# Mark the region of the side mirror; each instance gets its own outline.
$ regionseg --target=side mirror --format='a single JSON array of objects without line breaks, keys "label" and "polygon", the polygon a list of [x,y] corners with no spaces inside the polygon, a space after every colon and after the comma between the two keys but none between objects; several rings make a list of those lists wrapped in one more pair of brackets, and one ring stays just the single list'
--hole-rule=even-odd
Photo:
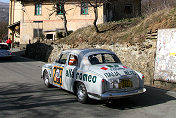
[{"label": "side mirror", "polygon": [[66,63],[66,59],[61,59],[60,62],[60,64],[65,64]]},{"label": "side mirror", "polygon": [[56,59],[55,58],[54,63],[58,63],[58,59]]}]

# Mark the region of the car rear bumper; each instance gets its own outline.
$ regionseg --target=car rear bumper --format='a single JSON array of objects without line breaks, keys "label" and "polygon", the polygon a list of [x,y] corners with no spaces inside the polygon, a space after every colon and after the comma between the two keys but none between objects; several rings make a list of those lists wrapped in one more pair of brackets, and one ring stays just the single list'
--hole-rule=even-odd
[{"label": "car rear bumper", "polygon": [[100,95],[90,94],[91,98],[93,97],[94,99],[101,100],[115,99],[118,98],[128,96],[139,94],[146,92],[146,88],[141,88],[134,90],[130,91],[126,91],[117,93],[112,92],[114,93],[110,92],[107,92],[103,94]]}]

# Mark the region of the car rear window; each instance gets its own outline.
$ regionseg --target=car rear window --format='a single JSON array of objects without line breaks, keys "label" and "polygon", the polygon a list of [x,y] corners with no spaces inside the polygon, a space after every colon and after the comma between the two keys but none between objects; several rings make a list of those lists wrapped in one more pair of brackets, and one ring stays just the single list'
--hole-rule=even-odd
[{"label": "car rear window", "polygon": [[0,44],[0,50],[9,50],[9,47],[8,46],[4,44]]},{"label": "car rear window", "polygon": [[119,58],[114,54],[100,53],[102,54],[94,54],[89,56],[88,58],[91,64],[93,65],[97,64],[110,63],[121,63]]}]

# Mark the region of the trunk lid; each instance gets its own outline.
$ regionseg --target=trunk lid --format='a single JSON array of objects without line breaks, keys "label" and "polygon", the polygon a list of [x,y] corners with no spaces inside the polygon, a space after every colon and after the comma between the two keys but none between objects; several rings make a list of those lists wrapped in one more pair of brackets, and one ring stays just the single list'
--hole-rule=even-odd
[{"label": "trunk lid", "polygon": [[129,68],[121,64],[115,63],[111,63],[113,64],[101,64],[91,65],[89,68],[90,71],[94,71],[93,72],[98,74],[99,75],[103,76],[104,79],[109,79],[118,78],[124,76],[138,76],[136,72]]},{"label": "trunk lid", "polygon": [[140,81],[139,77],[137,73],[131,69],[119,63],[113,63],[109,64],[101,64],[91,65],[89,68],[89,70],[98,75],[104,78],[101,78],[106,80],[106,86],[105,91],[116,91],[114,92],[121,91],[128,91],[136,89],[140,87]]}]

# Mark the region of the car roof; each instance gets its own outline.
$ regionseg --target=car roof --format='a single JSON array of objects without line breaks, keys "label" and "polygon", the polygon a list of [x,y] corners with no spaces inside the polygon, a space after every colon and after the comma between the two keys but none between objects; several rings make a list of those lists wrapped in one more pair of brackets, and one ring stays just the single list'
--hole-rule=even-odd
[{"label": "car roof", "polygon": [[7,43],[0,43],[0,45],[7,45]]},{"label": "car roof", "polygon": [[116,54],[112,52],[112,51],[104,49],[72,49],[70,50],[66,50],[61,53],[72,53],[77,55],[78,57],[79,63],[78,61],[78,65],[79,67],[81,62],[79,61],[83,61],[82,60],[85,56],[88,57],[89,55],[101,53],[105,53]]},{"label": "car roof", "polygon": [[70,50],[66,50],[62,52],[67,53],[74,53],[80,55],[80,54],[83,55],[90,53],[98,52],[99,53],[111,53],[112,54],[113,53],[114,54],[112,51],[104,49],[72,49]]}]

